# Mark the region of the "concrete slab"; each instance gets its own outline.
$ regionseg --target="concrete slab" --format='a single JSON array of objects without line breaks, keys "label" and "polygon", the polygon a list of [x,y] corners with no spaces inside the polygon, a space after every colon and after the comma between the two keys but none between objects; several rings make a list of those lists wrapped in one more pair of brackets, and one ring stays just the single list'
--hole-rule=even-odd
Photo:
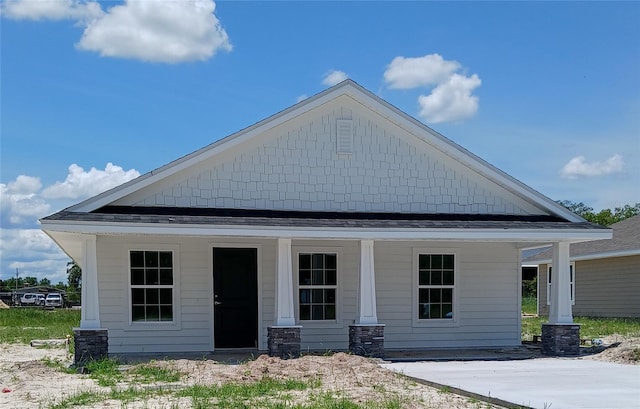
[{"label": "concrete slab", "polygon": [[483,361],[409,362],[381,363],[383,367],[396,371],[405,375],[467,391],[480,395],[538,409],[640,409],[640,366],[618,364],[578,358],[539,358],[534,359],[511,361]]}]

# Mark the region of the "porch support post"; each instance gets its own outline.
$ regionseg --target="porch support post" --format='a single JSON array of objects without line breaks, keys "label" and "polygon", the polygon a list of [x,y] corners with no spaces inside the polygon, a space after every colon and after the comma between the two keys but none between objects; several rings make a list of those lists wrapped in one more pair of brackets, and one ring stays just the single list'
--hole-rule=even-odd
[{"label": "porch support post", "polygon": [[295,321],[294,309],[293,290],[292,256],[291,249],[291,239],[278,239],[277,269],[276,286],[276,309],[275,326],[295,326]]},{"label": "porch support post", "polygon": [[374,240],[360,240],[360,246],[359,292],[358,299],[358,317],[354,325],[351,325],[349,331],[349,351],[358,355],[376,357],[384,357],[384,325],[378,324],[376,301],[374,250]]},{"label": "porch support post", "polygon": [[549,324],[573,324],[571,301],[570,278],[570,265],[569,248],[570,246],[568,242],[561,242],[553,244],[553,250],[551,290],[551,298],[549,316]]},{"label": "porch support post", "polygon": [[300,354],[300,332],[301,326],[296,326],[295,320],[292,260],[291,239],[285,238],[279,238],[277,246],[276,287],[275,295],[276,299],[275,306],[275,318],[273,326],[268,327],[267,342],[268,340],[268,351],[270,356],[276,356],[284,359],[289,358],[297,358]]},{"label": "porch support post", "polygon": [[549,319],[548,323],[542,325],[542,349],[545,354],[558,356],[579,355],[580,340],[579,325],[573,323],[571,300],[570,275],[570,242],[559,242],[553,244],[553,257],[552,262]]},{"label": "porch support post", "polygon": [[100,329],[99,304],[98,277],[97,272],[97,247],[96,242],[97,240],[95,235],[89,235],[83,238],[82,251],[83,261],[81,279],[82,279],[81,296],[81,315],[80,328],[85,329]]},{"label": "porch support post", "polygon": [[359,283],[359,291],[358,318],[356,323],[362,325],[378,325],[376,303],[375,273],[374,264],[374,240],[360,240],[360,260]]},{"label": "porch support post", "polygon": [[82,239],[82,262],[81,313],[80,328],[74,328],[74,365],[78,367],[82,366],[87,362],[93,360],[97,360],[108,356],[108,330],[101,327],[100,323],[99,300],[98,281],[97,260],[97,237],[94,235],[85,235]]}]

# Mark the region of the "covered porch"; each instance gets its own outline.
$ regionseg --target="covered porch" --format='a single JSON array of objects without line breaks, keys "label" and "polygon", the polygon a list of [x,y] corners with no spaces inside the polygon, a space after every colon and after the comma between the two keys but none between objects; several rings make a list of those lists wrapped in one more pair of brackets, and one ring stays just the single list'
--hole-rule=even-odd
[{"label": "covered porch", "polygon": [[[324,329],[334,337],[344,337],[345,348],[358,355],[383,356],[386,349],[441,348],[451,344],[452,337],[461,337],[460,346],[488,347],[493,342],[500,346],[519,344],[520,320],[520,249],[554,243],[554,284],[553,312],[544,328],[546,351],[556,355],[570,355],[574,344],[579,345],[579,328],[572,322],[568,260],[568,250],[570,242],[602,238],[603,230],[570,230],[560,222],[554,222],[554,228],[528,223],[525,229],[517,223],[500,222],[502,228],[495,228],[495,222],[477,221],[472,229],[462,229],[459,221],[393,221],[394,228],[356,220],[348,227],[342,222],[310,220],[305,226],[284,227],[285,223],[246,227],[188,225],[174,226],[129,225],[93,226],[94,234],[54,230],[50,224],[47,231],[83,268],[83,308],[78,337],[93,333],[102,338],[111,329],[103,327],[100,311],[104,294],[99,289],[99,276],[108,272],[98,270],[99,242],[125,236],[130,241],[143,243],[146,236],[160,237],[169,242],[181,242],[186,237],[202,245],[206,252],[225,242],[230,246],[246,247],[252,242],[261,241],[264,269],[261,294],[267,294],[273,284],[273,306],[260,294],[258,331],[261,345],[273,356],[294,357],[304,350],[322,348],[322,343],[309,341],[321,339]],[[340,257],[349,261],[341,273],[355,275],[336,292],[338,314],[332,323],[301,319],[301,294],[299,256],[302,248],[318,248],[318,252],[338,252],[347,244],[350,250]],[[452,292],[452,314],[430,319],[421,310],[431,301],[420,297],[422,286],[418,263],[420,254],[456,254],[456,277]],[[497,322],[510,328],[502,341],[492,341],[493,336],[470,338],[469,332],[495,333]],[[491,308],[482,305],[481,298],[494,299]],[[209,311],[215,311],[215,300],[211,297]],[[212,338],[209,351],[217,349]],[[85,349],[83,356],[95,354]],[[273,268],[273,283],[268,277]],[[501,273],[491,276],[493,269]],[[567,331],[576,334],[567,338]],[[179,294],[177,304],[183,303]],[[435,287],[446,287],[442,282]],[[482,257],[482,265],[476,263]]]}]

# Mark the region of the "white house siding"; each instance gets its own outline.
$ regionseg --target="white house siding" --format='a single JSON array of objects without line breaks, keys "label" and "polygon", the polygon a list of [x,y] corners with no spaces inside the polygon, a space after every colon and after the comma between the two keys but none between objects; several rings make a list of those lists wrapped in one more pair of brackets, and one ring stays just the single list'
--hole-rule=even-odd
[{"label": "white house siding", "polygon": [[338,309],[338,322],[326,323],[311,323],[303,321],[298,321],[298,325],[302,325],[301,334],[301,350],[343,350],[348,349],[348,337],[349,325],[354,323],[357,316],[357,296],[360,254],[359,241],[330,241],[292,240],[292,257],[294,261],[294,302],[296,306],[296,317],[298,317],[297,310],[297,285],[298,281],[296,263],[299,252],[330,252],[334,249],[338,251],[338,297],[339,302]]},{"label": "white house siding", "polygon": [[[196,167],[175,175],[161,185],[152,185],[114,203],[120,205],[324,211],[364,211],[444,213],[541,214],[540,209],[495,184],[346,96],[342,96],[332,103],[314,110],[275,128],[246,143],[205,161]],[[352,119],[354,126],[354,149],[352,154],[338,154],[336,147],[336,123],[337,119]]]},{"label": "white house siding", "polygon": [[[109,329],[109,353],[198,352],[212,350],[212,282],[211,249],[216,246],[259,247],[259,273],[261,298],[259,330],[260,349],[266,350],[266,328],[273,324],[275,299],[276,240],[196,238],[132,236],[110,237],[100,236],[98,240],[98,261],[101,325]],[[389,349],[400,348],[416,348],[517,345],[520,339],[519,326],[517,249],[511,244],[493,244],[430,242],[381,242],[375,242],[375,260],[378,316],[380,324],[385,324],[385,347]],[[174,262],[178,277],[176,314],[178,318],[176,326],[159,324],[151,325],[129,325],[128,250],[133,249],[158,250],[176,247],[178,254]],[[301,350],[343,350],[348,348],[348,328],[357,318],[357,297],[360,250],[358,241],[293,240],[294,291],[297,295],[296,259],[299,252],[337,251],[339,255],[339,319],[337,323],[301,323]],[[457,294],[456,319],[453,325],[431,326],[415,324],[414,313],[415,274],[413,260],[413,248],[430,249],[436,253],[445,249],[455,251],[458,258],[455,290]]]},{"label": "white house siding", "polygon": [[[516,247],[512,244],[427,242],[375,242],[375,256],[378,321],[385,325],[385,349],[493,346],[511,346],[520,344],[519,270]],[[457,305],[454,309],[455,323],[441,325],[416,323],[414,306],[415,300],[415,273],[412,261],[414,247],[435,253],[453,251],[457,254],[457,269],[455,279],[455,289]]]},{"label": "white house siding", "polygon": [[[573,309],[573,316],[613,317],[640,317],[640,256],[631,256],[579,261],[575,263],[576,294]],[[543,313],[548,314],[546,287],[545,285],[540,298],[541,306],[545,306]],[[546,281],[546,264],[541,269],[540,277]]]},{"label": "white house siding", "polygon": [[[204,238],[154,237],[136,237],[130,236],[116,237],[100,236],[98,240],[98,280],[100,299],[100,317],[102,326],[109,329],[109,353],[193,352],[212,351],[212,276],[211,253],[213,247],[227,245],[232,242],[239,247],[259,246],[262,262],[259,266],[259,274],[262,279],[262,319],[265,325],[270,325],[273,319],[275,263],[275,242],[271,240],[219,240]],[[130,249],[162,250],[177,247],[177,256],[174,260],[174,269],[177,273],[177,303],[175,307],[176,325],[166,324],[129,324],[128,253]]]}]

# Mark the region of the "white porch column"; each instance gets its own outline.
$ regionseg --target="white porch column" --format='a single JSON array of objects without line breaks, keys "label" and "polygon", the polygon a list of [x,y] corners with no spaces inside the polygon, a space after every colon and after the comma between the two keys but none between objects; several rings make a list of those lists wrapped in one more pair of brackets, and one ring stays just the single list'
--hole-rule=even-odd
[{"label": "white porch column", "polygon": [[82,249],[82,272],[81,277],[82,281],[81,294],[81,314],[80,329],[97,329],[101,328],[100,322],[99,307],[98,275],[97,268],[97,247],[96,242],[98,238],[94,235],[83,236]]},{"label": "white porch column", "polygon": [[280,238],[278,241],[277,266],[276,283],[276,290],[275,296],[276,298],[275,319],[274,326],[295,326],[293,283],[292,260],[291,239],[286,239]]},{"label": "white porch column", "polygon": [[571,300],[570,279],[570,242],[558,242],[553,245],[551,288],[550,300],[549,321],[550,324],[573,324]]},{"label": "white porch column", "polygon": [[360,260],[359,283],[358,317],[356,323],[360,325],[378,325],[376,302],[375,273],[374,262],[374,240],[360,240]]}]

